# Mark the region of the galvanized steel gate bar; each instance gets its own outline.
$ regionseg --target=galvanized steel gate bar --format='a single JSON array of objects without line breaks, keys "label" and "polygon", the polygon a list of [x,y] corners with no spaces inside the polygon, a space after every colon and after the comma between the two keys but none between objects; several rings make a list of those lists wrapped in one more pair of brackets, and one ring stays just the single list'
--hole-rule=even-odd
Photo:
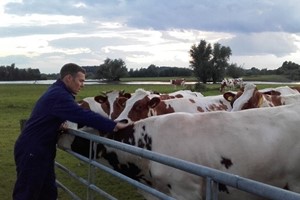
[{"label": "galvanized steel gate bar", "polygon": [[[109,140],[105,138],[85,133],[78,130],[70,130],[69,132],[74,135],[88,139],[92,141],[100,143],[131,153],[174,167],[206,178],[206,200],[217,199],[217,182],[222,183],[247,192],[263,197],[276,200],[300,200],[300,194],[288,191],[248,179],[216,170],[192,163],[166,156],[128,145]],[[161,199],[172,199],[172,198],[138,182],[118,173],[111,169],[104,166],[99,163],[68,150],[67,152],[78,158],[88,163],[112,174],[143,190],[147,191],[152,194],[153,194]],[[56,163],[56,166],[75,178],[90,189],[97,192],[108,199],[116,199],[103,191],[92,183],[78,176],[77,175],[58,163]],[[70,195],[74,199],[79,200],[80,198],[60,182],[61,181],[56,180],[58,186]],[[20,120],[20,128],[22,130],[27,120]],[[88,195],[87,199],[92,199],[92,198]],[[90,146],[90,151],[91,153],[92,146]]]},{"label": "galvanized steel gate bar", "polygon": [[[217,170],[179,159],[140,148],[115,141],[102,137],[86,133],[82,131],[78,130],[71,130],[70,128],[69,133],[77,136],[121,150],[130,153],[179,169],[198,176],[205,177],[207,181],[206,199],[217,199],[217,188],[216,183],[221,183],[246,192],[259,196],[270,199],[277,200],[300,200],[300,194],[292,192],[256,181],[248,179],[242,177]],[[116,172],[110,168],[106,167],[95,161],[82,156],[68,150],[68,152],[80,159],[90,164],[108,172],[118,177],[127,181],[137,187],[144,190],[144,189],[148,190],[150,187],[144,185],[125,176]],[[172,198],[150,188],[148,192],[162,199],[172,199]],[[90,186],[88,182],[87,184],[92,189],[97,190],[95,185]]]}]

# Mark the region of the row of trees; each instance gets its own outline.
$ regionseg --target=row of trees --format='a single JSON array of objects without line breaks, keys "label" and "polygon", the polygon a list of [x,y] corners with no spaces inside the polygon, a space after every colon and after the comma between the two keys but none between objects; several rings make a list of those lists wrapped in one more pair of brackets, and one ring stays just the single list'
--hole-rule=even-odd
[{"label": "row of trees", "polygon": [[[152,64],[148,68],[132,69],[128,72],[126,67],[125,62],[120,59],[116,60],[112,60],[108,58],[102,65],[98,66],[83,66],[87,71],[87,78],[106,79],[110,81],[119,81],[121,77],[184,77],[195,76],[195,71],[189,68],[184,68],[161,66],[163,67],[156,66]],[[226,76],[235,78],[256,75],[284,75],[287,79],[294,80],[300,80],[300,65],[289,61],[285,61],[282,66],[277,69],[273,70],[263,69],[259,69],[254,67],[250,69],[245,69],[235,64],[227,64],[227,67],[223,68],[222,71],[215,74],[221,74],[221,72]],[[16,68],[14,64],[10,66],[0,66],[0,81],[28,80],[55,79],[60,76],[57,74],[41,74],[39,69],[20,69]],[[201,69],[197,69],[199,73],[198,79],[202,82],[201,75]],[[212,77],[208,76],[203,76],[209,81],[213,81]],[[218,81],[222,80],[223,76],[220,76]]]},{"label": "row of trees", "polygon": [[193,71],[190,69],[186,68],[172,67],[168,67],[164,66],[160,67],[153,64],[151,64],[148,68],[134,69],[136,70],[130,69],[130,71],[128,73],[129,77],[184,77],[193,76]]},{"label": "row of trees", "polygon": [[39,70],[40,69],[30,69],[32,68],[24,69],[19,69],[15,67],[15,64],[11,64],[10,66],[0,66],[0,81],[7,81],[26,80],[41,80],[42,78],[42,76]]},{"label": "row of trees", "polygon": [[192,70],[187,68],[171,67],[164,67],[166,66],[160,67],[153,64],[151,64],[148,68],[134,69],[136,70],[130,69],[129,73],[128,71],[125,64],[125,62],[121,59],[115,59],[113,60],[109,58],[108,58],[104,61],[105,62],[98,67],[96,67],[96,69],[95,78],[100,79],[105,79],[109,81],[119,81],[121,77],[174,77],[178,76],[182,77],[193,76],[193,72]]}]

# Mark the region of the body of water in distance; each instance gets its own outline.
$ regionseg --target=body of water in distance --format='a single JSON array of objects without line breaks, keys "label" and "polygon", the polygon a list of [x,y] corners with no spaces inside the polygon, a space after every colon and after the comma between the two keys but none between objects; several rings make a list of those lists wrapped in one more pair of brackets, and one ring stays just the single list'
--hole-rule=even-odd
[{"label": "body of water in distance", "polygon": [[[55,82],[57,80],[35,80],[37,81],[32,80],[30,81],[0,81],[0,84],[44,84],[49,85]],[[159,85],[170,85],[170,82],[166,81],[167,82],[159,81],[132,81],[128,82],[119,82],[115,84],[126,84],[139,85],[137,84],[144,85],[148,85],[152,84]],[[272,82],[254,81],[244,81],[244,83],[263,84],[277,84],[292,85],[296,85],[300,84],[300,82]],[[106,82],[102,82],[96,79],[88,79],[85,81],[85,85],[102,84],[107,84]],[[197,82],[186,82],[186,84],[194,84]]]}]

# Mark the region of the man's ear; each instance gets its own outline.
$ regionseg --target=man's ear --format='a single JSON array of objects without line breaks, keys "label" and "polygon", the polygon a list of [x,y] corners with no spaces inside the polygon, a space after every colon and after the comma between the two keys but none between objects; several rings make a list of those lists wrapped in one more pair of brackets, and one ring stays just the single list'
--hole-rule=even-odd
[{"label": "man's ear", "polygon": [[65,78],[67,82],[71,82],[73,78],[71,74],[69,74],[65,76]]}]

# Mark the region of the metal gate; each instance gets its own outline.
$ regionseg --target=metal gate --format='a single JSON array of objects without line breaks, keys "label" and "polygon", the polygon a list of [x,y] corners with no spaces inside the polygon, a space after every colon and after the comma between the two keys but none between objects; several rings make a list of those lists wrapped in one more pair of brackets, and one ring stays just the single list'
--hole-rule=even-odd
[{"label": "metal gate", "polygon": [[[133,146],[122,143],[98,136],[86,133],[79,130],[71,130],[70,128],[69,133],[70,134],[90,140],[90,155],[92,155],[92,142],[100,143],[123,151],[137,155],[147,159],[155,161],[165,165],[173,167],[198,176],[204,177],[206,180],[206,200],[216,200],[218,195],[218,183],[220,183],[267,199],[282,200],[300,200],[300,194],[292,192],[269,185],[235,175],[227,173],[217,170],[186,161],[165,155],[160,154]],[[76,153],[70,150],[66,150],[68,153],[85,162],[89,165],[88,180],[78,176],[73,172],[69,170],[64,166],[56,162],[56,167],[62,170],[72,177],[76,179],[81,183],[87,187],[87,199],[94,199],[91,190],[108,199],[117,199],[95,185],[93,179],[95,167],[105,171],[117,177],[142,190],[147,192],[160,199],[175,199],[150,187],[127,177],[97,162],[95,158],[87,158]],[[67,188],[57,179],[57,184],[74,199],[80,199],[71,189]]]}]

